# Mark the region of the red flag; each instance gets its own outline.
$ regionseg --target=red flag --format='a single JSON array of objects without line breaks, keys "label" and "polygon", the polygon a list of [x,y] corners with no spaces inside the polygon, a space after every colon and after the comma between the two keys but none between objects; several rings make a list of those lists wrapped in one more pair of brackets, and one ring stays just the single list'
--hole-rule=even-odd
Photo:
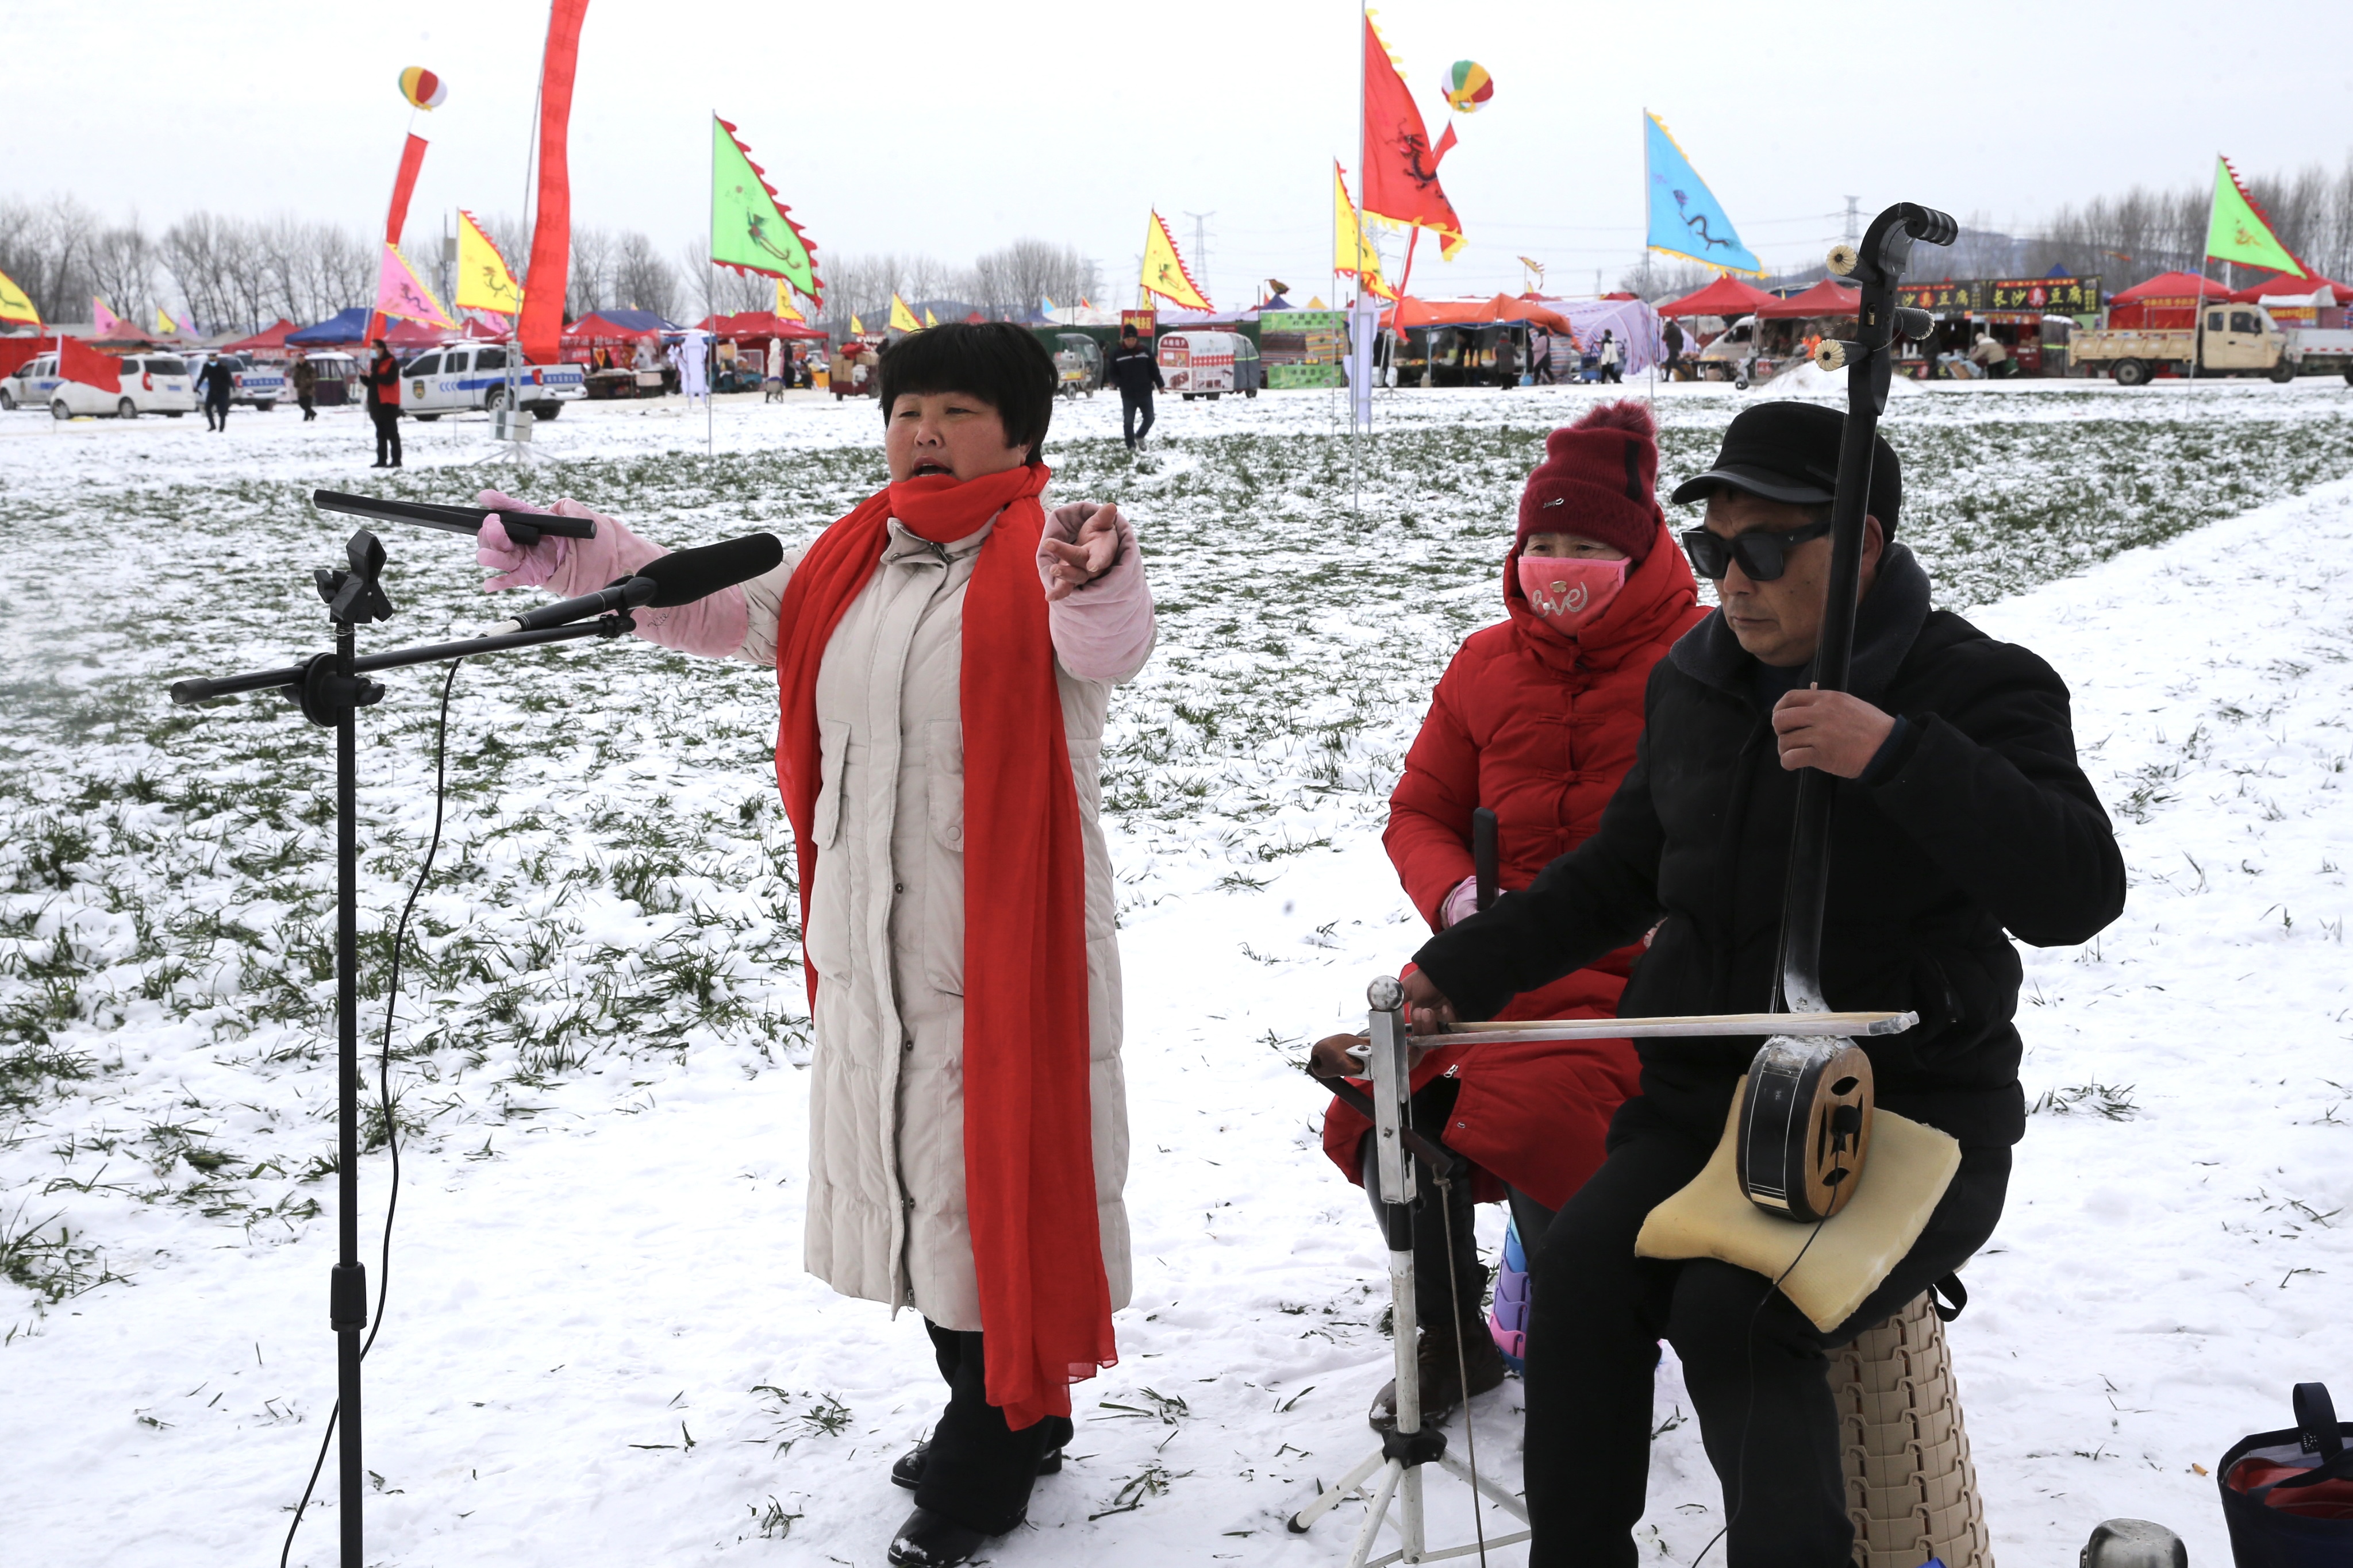
[{"label": "red flag", "polygon": [[1447,153],[1457,144],[1458,139],[1454,126],[1451,120],[1432,150],[1430,162],[1433,169],[1440,163]]},{"label": "red flag", "polygon": [[426,140],[412,133],[406,137],[388,213],[385,237],[386,244],[399,245],[405,224],[406,215],[427,145]]},{"label": "red flag", "polygon": [[58,338],[58,373],[62,378],[111,393],[120,391],[121,361],[90,347],[80,340],[60,334]]},{"label": "red flag", "polygon": [[1365,23],[1363,213],[1398,224],[1428,228],[1440,235],[1442,254],[1450,256],[1464,243],[1461,224],[1437,177],[1437,159],[1420,114],[1369,17]]},{"label": "red flag", "polygon": [[43,352],[42,343],[45,340],[38,336],[18,337],[0,337],[0,378],[13,376],[18,369]]},{"label": "red flag", "polygon": [[567,149],[568,125],[580,31],[589,0],[553,0],[543,62],[539,132],[539,190],[529,268],[515,335],[526,361],[553,364],[560,359],[571,238]]}]

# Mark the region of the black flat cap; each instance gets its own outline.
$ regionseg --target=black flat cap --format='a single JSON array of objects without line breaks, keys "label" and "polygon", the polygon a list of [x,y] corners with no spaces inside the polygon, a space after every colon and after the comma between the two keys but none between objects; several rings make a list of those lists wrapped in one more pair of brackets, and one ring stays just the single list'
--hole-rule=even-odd
[{"label": "black flat cap", "polygon": [[[1750,407],[1737,416],[1728,427],[1712,468],[1681,482],[1671,498],[1679,504],[1703,500],[1719,488],[1734,489],[1770,500],[1800,505],[1818,505],[1832,501],[1845,417],[1841,411],[1821,405],[1777,400]],[[1895,531],[1902,494],[1901,461],[1883,434],[1876,437],[1868,508],[1891,539]]]}]

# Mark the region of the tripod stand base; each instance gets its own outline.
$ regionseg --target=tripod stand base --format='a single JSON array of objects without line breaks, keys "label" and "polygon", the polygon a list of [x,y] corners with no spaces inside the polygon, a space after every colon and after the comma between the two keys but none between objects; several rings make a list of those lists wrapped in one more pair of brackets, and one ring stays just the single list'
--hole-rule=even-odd
[{"label": "tripod stand base", "polygon": [[[1478,1554],[1482,1548],[1477,1543],[1437,1549],[1421,1549],[1417,1542],[1378,1558],[1370,1555],[1390,1504],[1402,1486],[1418,1485],[1424,1464],[1410,1466],[1383,1450],[1368,1457],[1287,1521],[1289,1531],[1301,1534],[1378,1474],[1355,1550],[1349,1560],[1349,1568],[1384,1568],[1388,1563],[1437,1562]],[[1475,1474],[1449,1450],[1430,1461],[1474,1489],[1474,1498],[1484,1497],[1525,1524],[1528,1518],[1525,1501],[1497,1483]],[[1485,1540],[1484,1548],[1491,1550],[1528,1541],[1533,1533],[1525,1530]]]}]

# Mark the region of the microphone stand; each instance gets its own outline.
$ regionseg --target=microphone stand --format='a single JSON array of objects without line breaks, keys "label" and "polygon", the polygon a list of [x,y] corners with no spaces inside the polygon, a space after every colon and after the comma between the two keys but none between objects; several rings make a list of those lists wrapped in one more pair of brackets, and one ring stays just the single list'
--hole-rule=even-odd
[{"label": "microphone stand", "polygon": [[355,632],[362,624],[387,619],[396,612],[378,583],[386,554],[377,536],[362,528],[347,542],[348,569],[318,568],[315,579],[332,622],[333,647],[298,665],[232,676],[183,679],[171,687],[171,700],[182,707],[239,692],[284,689],[311,723],[336,731],[337,908],[336,969],[338,1052],[338,1260],[331,1271],[330,1325],[337,1339],[341,1556],[342,1568],[364,1568],[363,1503],[366,1489],[362,1442],[362,1333],[367,1324],[366,1276],[358,1254],[359,1072],[356,954],[356,710],[378,703],[385,689],[364,677],[374,671],[586,638],[612,638],[634,628],[627,610],[569,626],[425,645],[356,658]]}]

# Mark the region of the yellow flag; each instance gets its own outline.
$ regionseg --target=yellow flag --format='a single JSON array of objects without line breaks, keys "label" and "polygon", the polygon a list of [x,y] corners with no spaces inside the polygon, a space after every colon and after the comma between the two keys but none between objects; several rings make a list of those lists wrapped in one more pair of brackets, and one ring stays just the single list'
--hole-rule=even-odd
[{"label": "yellow flag", "polygon": [[865,330],[859,316],[853,312],[850,324],[852,334],[863,336]]},{"label": "yellow flag", "polygon": [[927,306],[923,313],[923,326],[928,327],[934,327],[939,324],[931,308]]},{"label": "yellow flag", "polygon": [[156,324],[158,331],[165,335],[176,334],[179,330],[177,325],[162,307],[158,304],[155,309]]},{"label": "yellow flag", "polygon": [[888,325],[890,329],[910,332],[921,330],[922,324],[916,320],[910,308],[894,291],[892,296],[890,314]]},{"label": "yellow flag", "polygon": [[1335,252],[1333,270],[1338,274],[1359,278],[1367,291],[1380,298],[1395,300],[1396,295],[1382,275],[1379,254],[1366,236],[1345,183],[1344,173],[1335,161]]},{"label": "yellow flag", "polygon": [[41,323],[37,310],[26,293],[4,273],[0,273],[0,321],[28,323],[37,327]]},{"label": "yellow flag", "polygon": [[1190,277],[1164,220],[1155,210],[1150,215],[1140,283],[1145,290],[1166,299],[1179,307],[1207,311],[1213,310],[1209,300]]},{"label": "yellow flag", "polygon": [[781,277],[776,279],[775,302],[771,312],[781,321],[806,323],[806,316],[792,304],[788,285]]},{"label": "yellow flag", "polygon": [[522,305],[522,294],[501,251],[470,214],[461,209],[459,215],[459,258],[455,302],[458,308],[506,315],[518,314]]}]

